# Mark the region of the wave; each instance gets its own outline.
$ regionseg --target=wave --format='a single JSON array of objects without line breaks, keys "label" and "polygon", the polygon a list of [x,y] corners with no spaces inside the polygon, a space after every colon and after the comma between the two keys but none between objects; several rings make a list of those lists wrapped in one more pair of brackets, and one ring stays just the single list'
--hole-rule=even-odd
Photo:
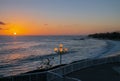
[{"label": "wave", "polygon": [[13,53],[11,54],[18,52],[25,51],[27,49],[25,48],[15,48],[13,49],[5,49],[0,51],[0,54],[10,54]]},{"label": "wave", "polygon": [[[52,58],[60,55],[56,53],[51,53],[53,54],[40,55],[31,55],[20,59],[16,62],[21,62],[19,63],[25,62],[23,63],[27,62],[40,61],[47,58]],[[78,51],[70,51],[67,53],[63,54],[63,55],[72,53],[76,53]]]},{"label": "wave", "polygon": [[18,42],[12,43],[14,42],[10,43],[9,42],[7,43],[2,43],[0,44],[4,46],[1,46],[0,50],[0,54],[10,54],[22,52],[27,50],[27,49],[36,47],[42,45],[40,43],[32,42]]},{"label": "wave", "polygon": [[97,58],[102,58],[102,56],[103,56],[108,53],[108,52],[114,48],[115,44],[111,42],[108,40],[106,42],[106,46],[102,48],[101,53],[94,57],[94,59]]},{"label": "wave", "polygon": [[[40,61],[44,60],[42,59],[50,58],[54,57],[54,65],[60,64],[59,63],[59,54],[54,53],[53,49],[54,47],[58,47],[59,43],[63,43],[65,47],[69,48],[69,52],[65,54],[62,55],[62,62],[65,63],[71,63],[71,62],[87,58],[98,58],[103,57],[107,53],[114,48],[116,44],[115,44],[110,41],[101,40],[91,39],[79,40],[79,37],[77,40],[72,38],[66,39],[68,40],[63,40],[64,38],[61,39],[57,41],[56,40],[52,40],[46,39],[46,41],[41,40],[36,42],[37,39],[31,39],[34,40],[36,41],[18,42],[16,44],[10,43],[8,43],[8,47],[6,42],[6,45],[1,47],[0,51],[0,69],[5,69],[6,71],[6,73],[2,75],[5,75],[9,73],[10,76],[12,74],[9,72],[8,71],[12,69],[12,70],[14,73],[19,71],[19,73],[26,71],[29,69],[34,70],[32,69],[36,69],[36,67],[38,67]],[[2,74],[3,70],[0,70],[1,73],[0,74]],[[2,58],[1,56],[3,56],[7,58]],[[27,70],[21,70],[23,69],[27,69]],[[1,43],[0,43],[1,45],[3,44]],[[54,39],[56,39],[55,37]]]}]

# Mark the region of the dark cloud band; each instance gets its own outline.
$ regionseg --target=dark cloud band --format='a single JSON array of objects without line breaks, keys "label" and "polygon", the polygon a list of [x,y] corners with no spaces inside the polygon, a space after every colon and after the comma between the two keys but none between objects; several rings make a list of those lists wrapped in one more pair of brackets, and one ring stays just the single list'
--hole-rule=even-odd
[{"label": "dark cloud band", "polygon": [[0,28],[0,30],[8,30],[10,29],[6,29]]},{"label": "dark cloud band", "polygon": [[6,25],[4,22],[0,21],[0,25]]}]

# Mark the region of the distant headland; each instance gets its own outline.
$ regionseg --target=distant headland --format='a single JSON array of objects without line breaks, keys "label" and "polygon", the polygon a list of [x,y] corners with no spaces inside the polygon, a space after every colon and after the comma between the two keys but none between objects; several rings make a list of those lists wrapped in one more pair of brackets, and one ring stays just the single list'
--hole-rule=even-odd
[{"label": "distant headland", "polygon": [[96,38],[101,39],[105,39],[116,40],[120,40],[120,32],[108,32],[104,33],[101,33],[89,34],[88,37]]}]

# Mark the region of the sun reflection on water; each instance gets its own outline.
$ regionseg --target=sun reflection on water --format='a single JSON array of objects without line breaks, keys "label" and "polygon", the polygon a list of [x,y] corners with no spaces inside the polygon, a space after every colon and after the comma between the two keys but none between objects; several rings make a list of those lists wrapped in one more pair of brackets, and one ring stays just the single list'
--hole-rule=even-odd
[{"label": "sun reflection on water", "polygon": [[6,59],[10,61],[21,59],[25,57],[25,55],[21,54],[11,54],[7,56]]}]

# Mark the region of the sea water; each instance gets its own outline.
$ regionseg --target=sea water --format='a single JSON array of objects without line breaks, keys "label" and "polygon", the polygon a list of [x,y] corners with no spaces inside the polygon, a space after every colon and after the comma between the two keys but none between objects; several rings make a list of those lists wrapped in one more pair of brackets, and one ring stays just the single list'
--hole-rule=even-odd
[{"label": "sea water", "polygon": [[0,76],[7,76],[14,75],[26,72],[33,70],[40,66],[40,62],[44,59],[48,58],[49,57],[54,57],[53,61],[53,65],[59,65],[59,54],[57,54],[54,52],[54,48],[57,47],[58,49],[59,45],[59,44],[63,44],[65,48],[68,48],[68,53],[62,55],[62,64],[66,64],[71,63],[71,62],[89,58],[100,58],[105,56],[109,56],[111,54],[119,51],[120,49],[118,49],[120,44],[120,42],[116,41],[105,40],[101,40],[88,38],[84,36],[0,36]]}]

